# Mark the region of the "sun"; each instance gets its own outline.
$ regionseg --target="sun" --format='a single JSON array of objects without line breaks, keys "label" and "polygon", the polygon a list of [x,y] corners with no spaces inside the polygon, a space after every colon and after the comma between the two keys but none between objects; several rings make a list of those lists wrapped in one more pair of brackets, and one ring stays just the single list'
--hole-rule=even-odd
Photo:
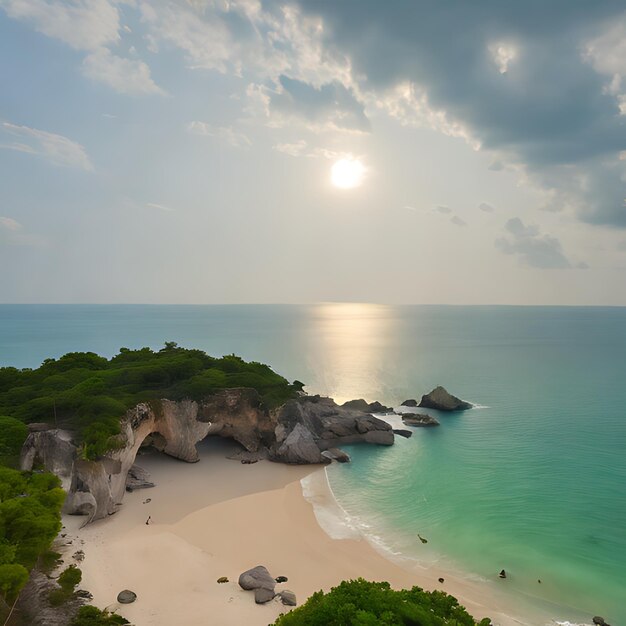
[{"label": "sun", "polygon": [[350,157],[346,157],[337,161],[332,165],[331,172],[331,181],[334,186],[343,189],[351,189],[360,186],[364,180],[366,172],[366,168],[360,160]]}]

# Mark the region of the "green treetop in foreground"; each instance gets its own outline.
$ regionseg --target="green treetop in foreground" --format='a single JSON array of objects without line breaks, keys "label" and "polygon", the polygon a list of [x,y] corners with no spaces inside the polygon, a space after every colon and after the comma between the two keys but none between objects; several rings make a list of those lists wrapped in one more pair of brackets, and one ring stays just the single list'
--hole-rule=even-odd
[{"label": "green treetop in foreground", "polygon": [[121,348],[119,354],[109,360],[91,352],[66,354],[58,359],[47,359],[37,369],[0,368],[0,415],[7,415],[26,423],[45,422],[76,430],[82,440],[84,457],[94,459],[116,445],[115,435],[120,432],[119,422],[127,410],[140,402],[166,398],[173,400],[189,399],[200,400],[224,388],[247,387],[257,390],[265,407],[273,408],[294,397],[302,385],[296,381],[292,384],[262,363],[247,362],[233,354],[216,359],[199,350],[181,348],[169,341],[162,350],[156,352],[148,348],[133,350]]},{"label": "green treetop in foreground", "polygon": [[[392,590],[388,582],[369,582],[361,578],[356,580],[344,581],[327,593],[320,591],[315,593],[301,606],[286,614],[280,616],[274,626],[475,626],[475,620],[458,602],[455,598],[441,591],[427,592],[418,587],[414,587],[410,590]],[[479,626],[489,626],[492,622],[487,618],[480,622]]]}]

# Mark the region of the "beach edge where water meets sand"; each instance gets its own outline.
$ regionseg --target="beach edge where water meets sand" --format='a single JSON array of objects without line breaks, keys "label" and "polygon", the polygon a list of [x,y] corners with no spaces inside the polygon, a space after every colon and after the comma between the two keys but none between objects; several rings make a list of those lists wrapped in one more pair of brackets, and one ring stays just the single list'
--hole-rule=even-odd
[{"label": "beach edge where water meets sand", "polygon": [[[273,576],[287,576],[289,581],[276,587],[295,591],[299,605],[318,589],[328,590],[343,580],[361,577],[371,580],[387,580],[395,589],[417,585],[426,589],[440,588],[453,595],[478,619],[489,615],[497,626],[537,623],[513,618],[511,606],[486,583],[480,583],[431,567],[422,569],[416,562],[396,563],[384,556],[353,530],[346,530],[346,538],[335,539],[322,529],[337,520],[342,510],[335,501],[323,468],[307,466],[288,466],[263,461],[249,466],[226,458],[227,445],[222,442],[208,442],[200,445],[201,459],[197,464],[184,463],[160,454],[149,454],[138,458],[138,463],[150,471],[157,487],[126,494],[119,513],[80,529],[84,517],[66,516],[63,521],[72,544],[67,547],[66,562],[77,549],[83,550],[85,557],[79,564],[84,576],[80,587],[92,592],[94,605],[116,611],[138,626],[163,626],[178,623],[192,626],[210,623],[218,626],[271,624],[281,612],[289,610],[277,599],[265,605],[255,605],[253,593],[241,590],[236,582],[240,573],[262,563]],[[129,588],[139,595],[135,604],[121,605],[116,602],[118,592]],[[218,577],[227,576],[229,583],[217,584]],[[445,577],[444,585],[437,582],[439,577]]]}]

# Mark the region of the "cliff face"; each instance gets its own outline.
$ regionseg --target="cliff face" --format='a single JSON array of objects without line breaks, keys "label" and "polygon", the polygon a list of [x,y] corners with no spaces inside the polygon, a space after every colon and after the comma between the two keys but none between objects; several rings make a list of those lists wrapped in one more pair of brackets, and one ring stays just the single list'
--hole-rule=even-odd
[{"label": "cliff face", "polygon": [[295,399],[270,412],[262,407],[258,394],[254,389],[239,388],[223,390],[201,402],[164,400],[140,404],[128,411],[121,423],[120,447],[95,462],[78,458],[77,448],[71,441],[71,434],[60,430],[49,430],[30,434],[24,445],[21,460],[22,469],[28,470],[40,465],[60,476],[68,493],[65,504],[65,512],[88,516],[85,524],[114,513],[121,502],[126,489],[128,474],[142,445],[150,444],[169,455],[188,462],[198,462],[196,444],[210,434],[230,438],[240,443],[248,453],[255,453],[274,461],[299,464],[328,463],[330,459],[320,453],[343,443],[365,442],[387,445],[393,444],[394,436],[389,424],[366,413],[337,406],[332,399],[315,396]]}]

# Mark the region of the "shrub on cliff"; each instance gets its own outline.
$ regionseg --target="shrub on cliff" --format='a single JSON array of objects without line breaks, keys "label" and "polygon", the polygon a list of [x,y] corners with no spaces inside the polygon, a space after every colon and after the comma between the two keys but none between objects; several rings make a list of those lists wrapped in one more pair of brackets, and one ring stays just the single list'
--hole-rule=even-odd
[{"label": "shrub on cliff", "polygon": [[70,624],[70,626],[114,626],[131,624],[126,619],[119,615],[100,610],[93,606],[82,606],[79,610],[77,615]]},{"label": "shrub on cliff", "polygon": [[[174,400],[187,399],[199,400],[227,387],[250,387],[256,389],[266,407],[272,408],[296,396],[301,384],[291,384],[264,364],[245,361],[233,354],[216,359],[199,350],[181,348],[169,341],[162,350],[156,352],[148,348],[133,350],[121,348],[119,354],[109,360],[94,353],[69,353],[57,359],[46,359],[38,369],[0,368],[0,413],[25,423],[42,421],[78,431],[83,443],[83,453],[86,458],[93,459],[120,444],[115,437],[120,433],[119,422],[126,410],[141,402],[166,398]],[[21,435],[16,430],[7,449],[13,450]]]},{"label": "shrub on cliff", "polygon": [[0,464],[5,465],[13,466],[17,465],[17,461],[23,444],[28,434],[28,429],[24,423],[12,417],[0,415]]},{"label": "shrub on cliff", "polygon": [[[475,626],[476,622],[458,602],[455,598],[441,591],[427,592],[418,587],[407,590],[392,590],[388,582],[369,582],[361,578],[356,580],[344,581],[327,593],[320,591],[315,593],[301,606],[277,619],[274,626],[377,626]],[[480,622],[480,626],[489,626],[490,620],[486,619]]]}]

